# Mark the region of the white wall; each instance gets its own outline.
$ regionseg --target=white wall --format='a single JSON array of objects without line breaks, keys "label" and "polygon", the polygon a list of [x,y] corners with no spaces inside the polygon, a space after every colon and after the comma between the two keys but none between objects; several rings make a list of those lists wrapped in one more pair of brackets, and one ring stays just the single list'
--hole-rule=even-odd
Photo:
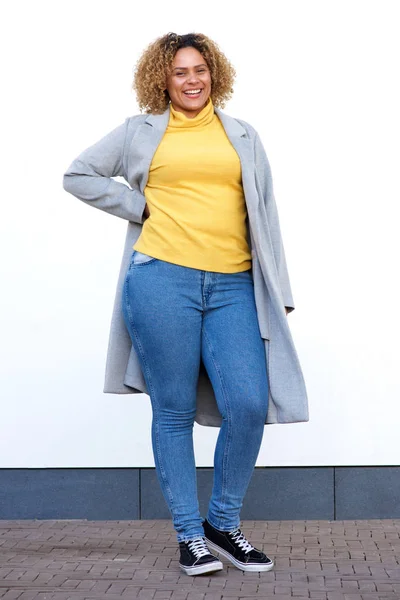
[{"label": "white wall", "polygon": [[[1,128],[2,147],[1,282],[1,388],[0,467],[95,467],[152,466],[149,397],[142,395],[108,395],[102,394],[104,366],[112,306],[127,222],[87,206],[62,190],[62,174],[79,153],[138,110],[130,84],[135,62],[146,45],[163,33],[200,31],[215,39],[239,72],[233,100],[224,108],[227,113],[248,121],[259,130],[270,159],[296,310],[288,317],[308,388],[310,404],[309,423],[267,426],[257,465],[399,465],[398,430],[400,418],[399,347],[399,142],[400,136],[398,59],[400,48],[395,2],[327,1],[245,2],[240,13],[234,6],[215,2],[134,3],[122,0],[110,1],[11,2],[2,12],[7,24],[1,44],[3,61]],[[197,465],[211,465],[217,429],[195,426]]]}]

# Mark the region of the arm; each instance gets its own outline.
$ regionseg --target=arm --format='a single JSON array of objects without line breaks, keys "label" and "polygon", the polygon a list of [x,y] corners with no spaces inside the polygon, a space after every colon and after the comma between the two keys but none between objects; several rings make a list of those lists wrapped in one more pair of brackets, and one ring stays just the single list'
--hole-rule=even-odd
[{"label": "arm", "polygon": [[129,122],[129,117],[124,123],[113,130],[96,143],[85,150],[73,161],[65,173],[63,179],[63,186],[65,190],[88,204],[114,215],[141,224],[143,223],[143,214],[146,202],[144,195],[136,189],[132,189],[123,183],[115,181],[111,177],[124,176],[122,160]]},{"label": "arm", "polygon": [[270,165],[265,150],[257,132],[255,138],[255,155],[256,171],[260,181],[272,243],[275,261],[282,294],[287,314],[295,309],[292,294],[281,233],[278,213],[274,195],[272,177]]}]

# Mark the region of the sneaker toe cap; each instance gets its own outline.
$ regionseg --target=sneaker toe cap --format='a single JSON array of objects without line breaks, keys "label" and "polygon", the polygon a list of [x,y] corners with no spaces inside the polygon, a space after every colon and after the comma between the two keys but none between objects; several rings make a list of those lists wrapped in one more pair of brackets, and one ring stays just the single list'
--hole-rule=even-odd
[{"label": "sneaker toe cap", "polygon": [[205,564],[210,563],[218,563],[219,561],[219,559],[213,555],[209,554],[198,559],[196,562],[197,565]]},{"label": "sneaker toe cap", "polygon": [[248,562],[261,563],[265,564],[272,563],[271,559],[264,553],[258,550],[254,549],[249,553]]}]

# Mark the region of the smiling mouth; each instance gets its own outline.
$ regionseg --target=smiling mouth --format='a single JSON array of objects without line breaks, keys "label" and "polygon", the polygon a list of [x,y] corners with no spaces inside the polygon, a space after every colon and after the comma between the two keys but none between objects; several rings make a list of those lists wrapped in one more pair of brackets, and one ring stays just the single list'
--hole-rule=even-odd
[{"label": "smiling mouth", "polygon": [[198,96],[202,91],[202,89],[198,88],[195,90],[187,90],[183,92],[187,97],[196,96]]}]

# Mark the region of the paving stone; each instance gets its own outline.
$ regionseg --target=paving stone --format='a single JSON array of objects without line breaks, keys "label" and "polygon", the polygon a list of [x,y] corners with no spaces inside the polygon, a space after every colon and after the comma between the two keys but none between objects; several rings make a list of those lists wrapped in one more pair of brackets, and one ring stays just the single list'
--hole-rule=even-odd
[{"label": "paving stone", "polygon": [[36,520],[0,521],[0,600],[245,600],[249,598],[292,600],[400,600],[400,519],[360,521],[244,521],[241,526],[246,536],[275,559],[275,568],[267,573],[242,572],[223,558],[224,570],[211,575],[189,577],[180,570],[178,562],[179,555],[175,534],[169,521],[138,521]]}]

